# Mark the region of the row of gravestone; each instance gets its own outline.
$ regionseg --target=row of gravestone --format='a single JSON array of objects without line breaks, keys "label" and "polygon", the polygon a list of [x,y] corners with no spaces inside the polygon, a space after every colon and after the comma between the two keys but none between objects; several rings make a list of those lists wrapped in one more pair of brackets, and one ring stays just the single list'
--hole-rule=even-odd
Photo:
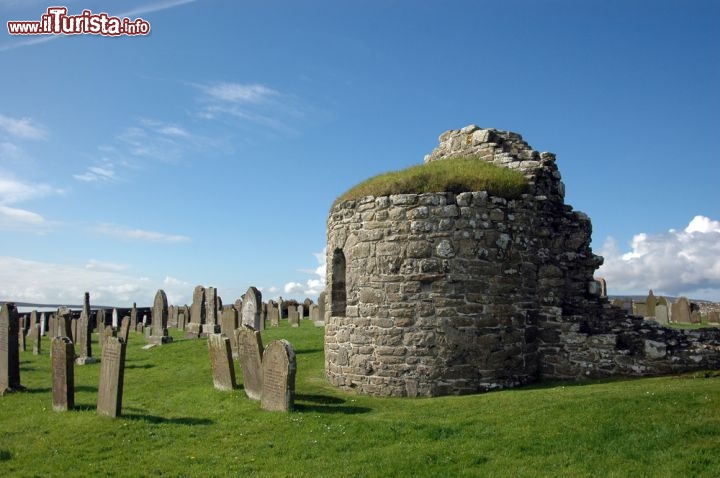
[{"label": "row of gravestone", "polygon": [[[293,346],[287,340],[275,340],[263,349],[260,332],[244,326],[233,330],[234,341],[238,344],[238,357],[243,376],[243,387],[246,394],[250,399],[259,400],[263,409],[273,411],[288,411],[293,409],[295,390],[296,360]],[[231,391],[237,387],[233,355],[230,338],[222,334],[212,334],[207,337],[214,387],[223,391]]]},{"label": "row of gravestone", "polygon": [[[248,327],[235,329],[233,335],[239,346],[239,356],[243,374],[245,392],[250,398],[260,400],[262,409],[274,411],[287,411],[293,408],[294,400],[296,361],[293,346],[285,340],[276,340],[263,349],[260,333]],[[122,320],[121,337],[116,337],[111,327],[105,328],[105,333],[101,336],[102,354],[98,393],[97,410],[99,414],[115,417],[121,415],[126,351],[131,319],[127,316]],[[80,362],[72,339],[61,332],[69,331],[67,314],[59,314],[61,324],[58,328],[59,335],[53,337],[51,342],[52,396],[54,410],[61,411],[74,409],[74,366]],[[12,304],[3,304],[0,310],[0,395],[13,391],[23,390],[20,377],[19,343],[17,339],[20,322],[16,307]],[[233,357],[229,338],[220,334],[211,334],[207,337],[215,389],[231,390],[236,387]]]},{"label": "row of gravestone", "polygon": [[[666,297],[656,297],[651,289],[645,300],[632,300],[629,305],[624,301],[620,299],[613,300],[613,305],[623,308],[634,315],[640,316],[650,320],[654,320],[661,324],[666,325],[670,323],[675,323],[684,324],[693,323],[697,324],[701,323],[701,317],[699,309],[697,305],[691,302],[685,297],[681,297],[674,301]],[[720,323],[720,314],[714,310],[707,313],[707,322],[711,324],[716,324]]]}]

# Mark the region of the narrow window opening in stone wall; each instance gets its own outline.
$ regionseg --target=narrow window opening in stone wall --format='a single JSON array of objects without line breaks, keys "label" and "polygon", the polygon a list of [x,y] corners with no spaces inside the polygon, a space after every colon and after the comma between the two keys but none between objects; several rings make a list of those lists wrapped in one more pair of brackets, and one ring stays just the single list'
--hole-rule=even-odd
[{"label": "narrow window opening in stone wall", "polygon": [[342,317],[346,316],[347,293],[346,290],[346,262],[344,254],[341,249],[336,249],[333,254],[332,267],[332,290],[331,299],[332,315],[338,317]]}]

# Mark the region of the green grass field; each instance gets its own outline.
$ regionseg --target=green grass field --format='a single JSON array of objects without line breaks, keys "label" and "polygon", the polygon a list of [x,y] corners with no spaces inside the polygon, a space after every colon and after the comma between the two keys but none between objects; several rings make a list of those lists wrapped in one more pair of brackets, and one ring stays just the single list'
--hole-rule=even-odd
[{"label": "green grass field", "polygon": [[145,351],[143,336],[131,332],[127,356],[122,418],[99,417],[95,409],[100,364],[75,366],[76,409],[66,412],[52,411],[49,341],[45,337],[41,356],[21,351],[21,381],[28,391],[0,397],[0,476],[285,476],[289,477],[482,476],[614,476],[653,477],[720,476],[720,371],[679,376],[573,384],[545,383],[531,387],[471,396],[424,399],[387,399],[347,394],[327,385],[323,377],[323,330],[303,321],[301,328],[280,327],[263,332],[264,343],[284,337],[295,345],[298,365],[295,412],[283,413],[261,411],[259,403],[246,398],[241,387],[232,392],[214,391],[205,340],[185,340],[182,333],[174,330],[175,343]]}]

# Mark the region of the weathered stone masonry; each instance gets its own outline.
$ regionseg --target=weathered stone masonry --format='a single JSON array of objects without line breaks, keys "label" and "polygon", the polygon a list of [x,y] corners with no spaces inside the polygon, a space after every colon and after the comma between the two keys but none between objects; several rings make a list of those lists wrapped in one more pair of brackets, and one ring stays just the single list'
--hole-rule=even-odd
[{"label": "weathered stone masonry", "polygon": [[483,160],[524,172],[530,184],[529,192],[516,200],[490,196],[485,192],[404,194],[345,201],[333,207],[328,220],[326,332],[325,337],[326,375],[331,384],[373,395],[416,396],[471,393],[526,384],[541,378],[572,379],[621,375],[648,375],[720,367],[720,332],[716,330],[690,331],[670,330],[628,315],[598,296],[592,274],[603,261],[590,250],[591,224],[588,217],[564,204],[564,188],[552,154],[535,152],[517,134],[473,127],[443,133],[439,147],[426,157],[427,162],[471,153]]}]

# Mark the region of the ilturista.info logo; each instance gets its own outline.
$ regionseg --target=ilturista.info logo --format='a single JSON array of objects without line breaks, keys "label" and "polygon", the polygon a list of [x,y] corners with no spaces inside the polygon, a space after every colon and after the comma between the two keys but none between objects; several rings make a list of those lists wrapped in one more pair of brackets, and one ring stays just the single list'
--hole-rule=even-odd
[{"label": "ilturista.info logo", "polygon": [[41,15],[40,21],[7,21],[8,32],[12,35],[64,35],[89,34],[111,36],[129,35],[127,36],[146,35],[151,31],[150,23],[140,18],[132,20],[126,17],[121,18],[103,13],[93,13],[89,10],[83,10],[81,14],[75,15],[68,15],[68,8],[57,6],[48,8],[46,13]]}]

